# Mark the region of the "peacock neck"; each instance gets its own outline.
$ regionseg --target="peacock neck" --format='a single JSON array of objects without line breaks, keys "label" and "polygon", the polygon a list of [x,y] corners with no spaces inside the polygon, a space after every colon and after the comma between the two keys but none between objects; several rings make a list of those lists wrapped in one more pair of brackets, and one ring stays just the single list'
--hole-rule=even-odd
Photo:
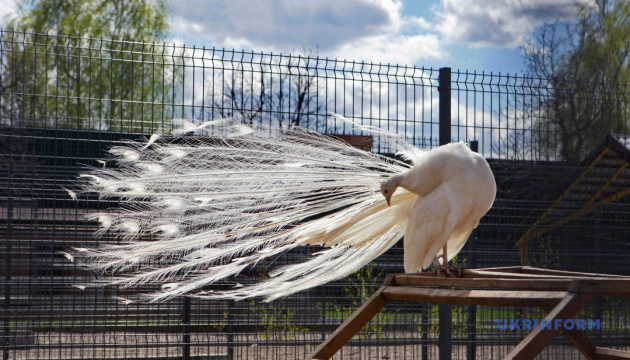
[{"label": "peacock neck", "polygon": [[388,178],[386,182],[390,185],[394,186],[395,187],[401,187],[405,188],[405,173],[400,173],[402,174],[397,174],[392,176]]},{"label": "peacock neck", "polygon": [[390,178],[393,184],[419,196],[425,196],[436,189],[435,188],[442,182],[443,166],[433,166],[434,164],[421,163],[421,164],[415,166],[405,173],[395,175]]}]

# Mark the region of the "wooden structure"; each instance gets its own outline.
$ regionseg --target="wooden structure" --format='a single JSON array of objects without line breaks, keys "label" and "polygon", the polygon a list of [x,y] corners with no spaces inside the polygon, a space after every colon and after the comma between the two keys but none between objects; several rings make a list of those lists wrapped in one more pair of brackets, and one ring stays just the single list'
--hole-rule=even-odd
[{"label": "wooden structure", "polygon": [[617,202],[630,194],[630,187],[628,183],[630,176],[630,134],[608,134],[580,164],[586,168],[564,191],[519,239],[514,246],[520,247],[524,253],[527,249],[529,241],[572,221],[583,217],[595,210],[598,205],[604,205]]},{"label": "wooden structure", "polygon": [[[507,306],[524,307],[541,307],[548,315],[544,318],[553,324],[555,319],[565,320],[574,318],[595,295],[630,297],[630,277],[622,276],[559,271],[518,266],[514,267],[463,270],[461,278],[448,278],[442,273],[438,279],[435,273],[401,274],[388,275],[383,285],[349,318],[331,335],[309,355],[308,359],[328,360],[385,306],[391,300],[469,305]],[[597,347],[582,331],[574,329],[545,330],[533,329],[504,359],[533,359],[562,331],[587,359],[630,359],[630,352]]]}]

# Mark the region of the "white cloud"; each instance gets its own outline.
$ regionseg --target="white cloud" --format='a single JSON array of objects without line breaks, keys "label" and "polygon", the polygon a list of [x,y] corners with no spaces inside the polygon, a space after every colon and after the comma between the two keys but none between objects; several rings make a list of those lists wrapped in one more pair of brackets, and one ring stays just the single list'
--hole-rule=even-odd
[{"label": "white cloud", "polygon": [[14,0],[0,0],[0,27],[4,27],[10,20],[12,16],[17,15],[17,8],[16,4]]},{"label": "white cloud", "polygon": [[192,36],[220,47],[262,50],[270,52],[312,53],[316,47],[320,56],[388,64],[417,64],[423,60],[444,58],[446,52],[437,33],[428,31],[432,25],[423,18],[403,16],[403,4],[398,0],[327,0],[308,2],[297,2],[290,0],[229,1],[225,0],[206,1],[196,0],[172,7],[174,12],[173,31],[177,37]]},{"label": "white cloud", "polygon": [[559,0],[555,1],[541,0],[442,0],[441,7],[433,8],[436,16],[436,27],[447,42],[461,44],[467,44],[473,47],[491,46],[504,47],[516,47],[523,44],[525,39],[530,35],[535,28],[541,25],[546,21],[552,21],[558,18],[570,18],[575,16],[575,7],[576,0]]},{"label": "white cloud", "polygon": [[420,17],[403,16],[401,6],[389,6],[388,10],[393,21],[378,34],[374,35],[367,35],[358,40],[341,45],[334,53],[338,58],[342,58],[360,60],[386,64],[405,64],[409,65],[416,64],[429,59],[436,60],[446,57],[447,53],[443,42],[437,33],[430,31],[432,24]]},{"label": "white cloud", "polygon": [[372,61],[376,63],[407,64],[413,64],[425,59],[438,59],[442,57],[445,51],[441,48],[440,41],[437,36],[428,34],[429,35],[404,36],[404,35],[395,34],[393,35],[381,35],[369,37],[361,40],[354,43],[345,45],[338,51],[339,57],[344,58],[368,61]]},{"label": "white cloud", "polygon": [[331,49],[348,42],[381,32],[383,28],[395,21],[401,4],[392,0],[349,0],[343,1],[333,0],[311,1],[276,0],[219,0],[209,1],[196,0],[179,3],[171,7],[174,13],[173,28],[175,33],[185,33],[193,36],[210,38],[221,43],[230,42],[255,44],[266,47],[297,48],[318,46],[322,49]]}]

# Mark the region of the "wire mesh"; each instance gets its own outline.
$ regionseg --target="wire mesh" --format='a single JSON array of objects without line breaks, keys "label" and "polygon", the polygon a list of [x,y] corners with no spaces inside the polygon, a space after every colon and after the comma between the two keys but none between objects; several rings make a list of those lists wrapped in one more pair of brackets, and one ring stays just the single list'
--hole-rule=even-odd
[{"label": "wire mesh", "polygon": [[[118,207],[115,201],[90,197],[72,201],[63,188],[71,186],[80,170],[98,165],[110,146],[145,137],[180,117],[204,120],[239,114],[247,121],[258,121],[260,114],[333,135],[359,135],[328,117],[332,111],[400,134],[421,148],[438,146],[438,70],[303,56],[0,31],[1,85],[0,102],[0,237],[3,241],[0,269],[3,318],[2,343],[3,359],[128,359],[289,359],[304,358],[381,285],[386,274],[403,272],[401,242],[367,267],[343,280],[270,303],[258,301],[203,301],[185,298],[154,304],[125,303],[124,294],[142,289],[82,289],[73,285],[93,279],[95,275],[75,267],[60,254],[65,248],[118,241],[111,237],[94,238],[95,224],[83,215]],[[558,269],[629,275],[630,248],[628,238],[628,136],[607,134],[628,132],[627,95],[624,91],[590,97],[572,88],[591,88],[593,84],[558,84],[547,80],[489,73],[454,72],[452,76],[452,140],[474,143],[490,163],[498,183],[497,201],[454,262],[470,267],[528,265]],[[391,302],[334,358],[438,359],[439,313],[437,304]],[[506,355],[526,334],[525,330],[497,328],[495,319],[543,318],[541,311],[506,307],[452,306],[452,359],[498,359]],[[623,349],[628,347],[628,301],[616,298],[598,298],[579,316],[601,320],[601,329],[588,332],[598,345]],[[583,358],[562,336],[538,358]],[[264,264],[245,275],[245,282],[266,276]],[[387,155],[395,150],[375,141],[367,149]],[[579,116],[590,116],[599,121],[597,127],[584,127]],[[276,261],[298,261],[303,254],[297,250]]]}]

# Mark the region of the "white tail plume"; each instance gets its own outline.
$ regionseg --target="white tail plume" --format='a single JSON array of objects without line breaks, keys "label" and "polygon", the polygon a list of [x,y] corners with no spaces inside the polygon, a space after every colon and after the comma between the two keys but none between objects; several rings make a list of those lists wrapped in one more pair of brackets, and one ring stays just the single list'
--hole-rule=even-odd
[{"label": "white tail plume", "polygon": [[[84,191],[95,192],[106,198],[125,199],[125,209],[115,213],[93,215],[107,231],[118,232],[124,241],[119,245],[103,245],[97,248],[77,250],[68,255],[89,269],[111,271],[115,276],[103,278],[102,283],[132,286],[150,283],[162,284],[160,291],[146,295],[153,302],[184,294],[206,298],[239,299],[261,296],[270,300],[345,277],[367,264],[392,246],[405,232],[407,216],[415,195],[401,189],[395,195],[389,208],[380,191],[381,180],[409,169],[406,163],[357,149],[336,138],[298,127],[283,128],[277,125],[243,125],[238,117],[198,124],[182,119],[175,120],[176,130],[170,135],[153,135],[147,143],[133,143],[110,150],[116,166],[112,168],[97,168],[82,176]],[[324,249],[304,261],[272,270],[268,279],[253,285],[238,286],[226,291],[211,291],[206,287],[296,247],[320,244]],[[334,114],[340,120],[362,132],[393,144],[410,159],[423,154],[400,137],[379,129],[363,126]],[[146,241],[147,235],[159,235],[159,241]],[[189,136],[190,132],[210,136]]]}]

